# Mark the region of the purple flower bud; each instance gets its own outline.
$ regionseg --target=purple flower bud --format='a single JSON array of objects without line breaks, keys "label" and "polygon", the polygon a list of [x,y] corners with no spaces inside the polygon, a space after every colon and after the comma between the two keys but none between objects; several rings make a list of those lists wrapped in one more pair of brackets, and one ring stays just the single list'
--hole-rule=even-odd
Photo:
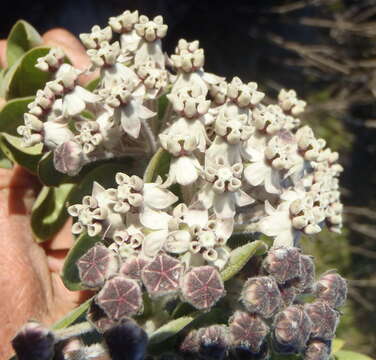
[{"label": "purple flower bud", "polygon": [[276,350],[281,353],[298,353],[303,350],[310,336],[312,328],[312,322],[302,306],[292,305],[277,314],[274,319],[274,337],[276,344]]},{"label": "purple flower bud", "polygon": [[197,330],[191,330],[185,337],[179,348],[179,353],[186,359],[197,359],[198,357],[199,346],[197,334]]},{"label": "purple flower bud", "polygon": [[111,251],[101,244],[97,244],[86,252],[77,262],[78,272],[79,270],[79,276],[82,284],[90,288],[97,288],[101,287],[104,283],[106,279],[113,275],[117,272],[119,264],[116,255]]},{"label": "purple flower bud", "polygon": [[278,247],[270,249],[266,258],[265,258],[263,266],[267,273],[274,277],[278,283],[282,284],[289,280],[300,276],[301,272],[301,258],[300,249],[293,247]]},{"label": "purple flower bud", "polygon": [[21,329],[13,339],[12,341],[12,345],[15,351],[18,360],[49,360],[53,358],[54,354],[54,345],[55,341],[53,333],[39,324],[35,322],[27,322]]},{"label": "purple flower bud", "polygon": [[54,166],[59,172],[73,176],[77,175],[80,171],[84,163],[82,147],[74,141],[67,141],[58,146],[54,151],[54,156],[53,158]]},{"label": "purple flower bud", "polygon": [[112,360],[142,360],[145,358],[148,339],[146,332],[132,320],[126,319],[119,324],[114,326],[106,331],[103,335]]},{"label": "purple flower bud", "polygon": [[179,290],[179,282],[183,267],[182,263],[178,260],[165,254],[162,254],[155,257],[153,261],[152,261],[143,268],[141,275],[142,280],[148,292],[152,296],[158,296],[175,293]]},{"label": "purple flower bud", "polygon": [[121,274],[127,277],[137,280],[141,280],[141,275],[143,268],[149,263],[146,259],[139,256],[136,256],[125,259],[120,269],[120,274]]},{"label": "purple flower bud", "polygon": [[315,339],[314,339],[310,341],[309,342],[306,349],[304,353],[304,360],[328,360],[330,357],[331,349],[330,342],[323,341]]},{"label": "purple flower bud", "polygon": [[279,285],[279,288],[281,295],[282,300],[284,305],[287,306],[291,305],[294,301],[298,293],[298,291],[296,287],[295,286],[295,279],[288,281],[285,284]]},{"label": "purple flower bud", "polygon": [[231,339],[231,345],[232,347],[248,349],[249,353],[259,353],[267,335],[269,331],[269,328],[260,316],[256,314],[249,314],[243,311],[236,311],[229,321],[229,327]]},{"label": "purple flower bud", "polygon": [[339,275],[336,271],[331,270],[324,273],[316,284],[315,294],[319,300],[327,302],[332,308],[337,308],[341,307],[344,303],[346,299],[347,295],[347,285],[346,280]]},{"label": "purple flower bud", "polygon": [[277,311],[280,306],[282,302],[281,295],[276,282],[274,278],[267,276],[260,277],[249,278],[244,285],[241,296],[241,300],[248,311],[253,313],[257,313],[261,315],[266,318],[270,317]]},{"label": "purple flower bud", "polygon": [[339,313],[335,310],[330,307],[327,303],[319,301],[309,304],[305,304],[305,309],[311,320],[313,324],[311,338],[317,338],[321,340],[331,340],[335,335],[336,328],[338,324],[339,320]]},{"label": "purple flower bud", "polygon": [[103,333],[104,332],[116,324],[116,321],[110,319],[102,309],[103,308],[99,307],[93,300],[90,305],[89,309],[86,315],[87,320],[94,326],[99,333]]},{"label": "purple flower bud", "polygon": [[118,320],[126,316],[132,316],[141,312],[143,304],[141,288],[140,287],[136,280],[126,278],[119,275],[107,281],[105,285],[97,295],[96,302],[112,320]]},{"label": "purple flower bud", "polygon": [[264,342],[261,347],[259,352],[255,353],[251,352],[249,348],[241,346],[234,347],[230,350],[233,356],[231,359],[235,358],[237,360],[266,360],[270,358],[269,354],[269,350],[268,343]]},{"label": "purple flower bud", "polygon": [[315,265],[312,257],[308,255],[301,255],[301,273],[295,285],[301,292],[307,293],[312,292],[312,288],[315,280]]},{"label": "purple flower bud", "polygon": [[213,325],[206,328],[199,329],[197,334],[199,345],[199,356],[203,359],[212,360],[220,360],[224,359],[226,354],[229,342],[228,329],[223,325]]},{"label": "purple flower bud", "polygon": [[217,269],[212,266],[200,266],[192,269],[185,274],[182,281],[181,288],[184,299],[197,309],[203,310],[210,309],[219,299],[225,295],[225,291],[223,282]]}]

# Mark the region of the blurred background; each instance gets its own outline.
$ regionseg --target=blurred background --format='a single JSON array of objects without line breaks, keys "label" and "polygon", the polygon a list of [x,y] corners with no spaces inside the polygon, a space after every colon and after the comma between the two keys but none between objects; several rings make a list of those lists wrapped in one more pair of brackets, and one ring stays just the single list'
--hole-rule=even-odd
[{"label": "blurred background", "polygon": [[345,226],[341,235],[334,234],[324,231],[315,239],[303,239],[303,248],[314,254],[320,271],[335,268],[350,280],[349,300],[337,336],[346,340],[346,348],[376,356],[376,157],[376,0],[234,0],[225,2],[205,0],[68,0],[61,1],[41,0],[26,1],[16,0],[2,3],[2,10],[0,14],[0,36],[5,39],[16,20],[21,18],[28,21],[42,33],[54,27],[64,27],[77,35],[82,32],[88,32],[94,24],[105,26],[108,18],[130,9],[152,17],[161,14],[169,26],[169,31],[164,43],[164,49],[171,54],[179,38],[191,40],[199,39],[206,56],[205,70],[224,76],[229,80],[237,74],[244,81],[257,81],[270,98],[275,98],[280,88],[293,88],[309,103],[303,120],[314,128],[317,135],[326,139],[330,147],[340,152],[340,160],[345,169],[341,179],[343,199],[345,206]]}]

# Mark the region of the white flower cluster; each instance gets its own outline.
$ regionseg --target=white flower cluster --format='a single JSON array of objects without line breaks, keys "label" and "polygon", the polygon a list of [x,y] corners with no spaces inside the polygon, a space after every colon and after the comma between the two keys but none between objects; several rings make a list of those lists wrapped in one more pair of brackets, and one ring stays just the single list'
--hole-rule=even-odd
[{"label": "white flower cluster", "polygon": [[[181,256],[190,264],[205,262],[222,269],[230,256],[225,242],[237,228],[261,232],[274,238],[276,246],[294,246],[301,234],[311,235],[319,232],[325,224],[331,231],[338,231],[342,224],[338,177],[343,168],[337,163],[338,154],[327,148],[324,139],[317,139],[309,126],[300,127],[300,115],[307,104],[298,98],[294,90],[281,90],[276,104],[264,103],[264,94],[255,82],[245,83],[236,76],[230,81],[204,71],[205,56],[197,41],[180,40],[173,54],[169,57],[162,52],[161,40],[166,34],[167,28],[161,16],[150,19],[135,12],[126,11],[121,16],[110,18],[107,28],[93,27],[91,33],[80,35],[92,62],[92,69],[98,68],[100,72],[99,86],[91,92],[78,85],[79,70],[64,62],[64,55],[56,49],[37,62],[39,69],[53,73],[54,79],[38,92],[25,117],[25,125],[18,128],[27,146],[41,142],[53,152],[57,170],[72,175],[78,174],[83,165],[101,159],[125,156],[144,149],[146,140],[153,152],[158,145],[172,156],[166,180],[145,184],[137,176],[117,175],[118,188],[106,190],[95,184],[92,196],[84,198],[83,204],[70,207],[70,214],[78,218],[73,228],[75,234],[87,229],[89,235],[100,235],[113,240],[113,248],[124,254],[138,252],[150,258],[163,251]],[[167,96],[168,105],[163,117],[158,119],[155,111],[162,96]],[[176,183],[180,186],[182,195],[180,201],[168,188]],[[157,125],[149,128],[148,119]],[[110,42],[116,32],[118,41]]]}]

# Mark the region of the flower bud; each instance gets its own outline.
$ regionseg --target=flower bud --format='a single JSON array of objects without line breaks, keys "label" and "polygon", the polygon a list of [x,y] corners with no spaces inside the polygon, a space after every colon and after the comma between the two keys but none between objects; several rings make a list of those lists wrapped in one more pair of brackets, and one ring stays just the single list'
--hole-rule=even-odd
[{"label": "flower bud", "polygon": [[141,312],[143,304],[141,288],[140,287],[136,280],[126,278],[122,276],[116,276],[107,281],[105,285],[97,295],[96,300],[97,304],[101,307],[109,318],[113,320],[118,320],[126,316],[132,316]]},{"label": "flower bud", "polygon": [[292,305],[276,315],[274,321],[274,338],[277,351],[284,354],[300,352],[304,349],[307,342],[310,336],[312,328],[312,322],[302,306]]},{"label": "flower bud", "polygon": [[62,173],[67,174],[70,176],[74,176],[78,174],[82,167],[84,163],[83,154],[83,150],[81,146],[77,142],[73,141],[68,141],[63,143],[54,150],[54,156],[53,160],[55,169]]},{"label": "flower bud", "polygon": [[106,331],[103,335],[112,360],[144,360],[146,353],[146,348],[148,341],[147,333],[131,319],[126,319],[119,324],[114,326]]},{"label": "flower bud", "polygon": [[328,360],[330,357],[331,350],[331,346],[330,342],[314,339],[310,341],[309,342],[306,349],[304,353],[304,360]]},{"label": "flower bud", "polygon": [[257,313],[261,315],[266,318],[271,317],[280,306],[282,301],[280,292],[277,285],[276,281],[272,277],[265,276],[259,277],[249,278],[244,285],[241,296],[241,300],[248,311],[253,313]]},{"label": "flower bud", "polygon": [[239,346],[231,348],[231,354],[234,356],[229,359],[234,360],[266,360],[270,359],[269,348],[268,344],[269,343],[265,342],[261,345],[260,352],[256,353],[251,352],[249,348],[243,346]]},{"label": "flower bud", "polygon": [[344,303],[346,299],[347,295],[347,285],[346,280],[339,275],[336,271],[331,270],[324,273],[316,284],[315,294],[319,300],[326,302],[333,308],[337,308],[341,307]]},{"label": "flower bud", "polygon": [[291,305],[294,301],[297,295],[298,295],[298,291],[295,285],[296,281],[295,279],[289,281],[284,284],[278,286],[280,291],[282,300],[284,305],[287,306]]},{"label": "flower bud", "polygon": [[222,279],[217,269],[212,266],[199,266],[192,269],[185,274],[182,280],[181,287],[183,298],[193,306],[198,309],[203,310],[210,309],[219,299],[225,295],[225,291]]},{"label": "flower bud", "polygon": [[335,335],[336,328],[338,324],[339,320],[339,313],[335,310],[330,307],[326,302],[317,301],[310,304],[305,304],[305,310],[311,319],[313,324],[311,336],[313,338],[317,338],[321,340],[331,340]]},{"label": "flower bud", "polygon": [[210,360],[220,360],[224,359],[227,351],[229,340],[228,331],[225,325],[213,325],[206,328],[199,329],[197,334],[199,345],[199,354],[200,358]]},{"label": "flower bud", "polygon": [[179,290],[179,283],[183,267],[182,263],[178,260],[165,254],[156,256],[154,260],[144,267],[141,273],[142,280],[148,292],[152,296],[160,296],[175,293]]},{"label": "flower bud", "polygon": [[101,307],[99,307],[94,301],[92,302],[91,302],[90,306],[86,315],[87,320],[92,324],[99,333],[103,333],[104,332],[116,324],[116,322],[108,317]]},{"label": "flower bud", "polygon": [[258,353],[261,351],[261,347],[265,340],[266,336],[269,332],[269,328],[259,315],[255,314],[249,314],[246,312],[240,311],[236,311],[234,315],[230,318],[229,322],[229,326],[231,341],[231,347],[247,349],[250,353]]},{"label": "flower bud", "polygon": [[108,249],[102,244],[97,244],[86,252],[83,256],[81,256],[77,262],[77,267],[79,272],[79,276],[81,281],[84,286],[91,288],[96,288],[100,287],[104,284],[105,280],[116,273],[118,269],[119,265],[118,260],[115,254]]},{"label": "flower bud", "polygon": [[49,360],[53,358],[54,354],[54,345],[55,341],[53,333],[36,322],[29,322],[24,325],[11,342],[14,349],[16,353],[18,360]]},{"label": "flower bud", "polygon": [[179,348],[179,353],[182,354],[183,358],[186,359],[197,359],[198,357],[199,345],[198,341],[197,330],[191,330],[185,337]]},{"label": "flower bud", "polygon": [[278,283],[282,284],[291,279],[298,277],[301,273],[301,258],[300,249],[293,247],[276,247],[269,250],[268,254],[264,261],[263,265],[268,274],[274,277]]},{"label": "flower bud", "polygon": [[134,256],[124,260],[119,272],[125,276],[136,280],[141,280],[141,275],[143,268],[149,263],[146,259],[139,256]]},{"label": "flower bud", "polygon": [[301,271],[300,275],[297,281],[293,283],[299,290],[300,291],[306,293],[312,292],[312,288],[315,280],[315,265],[312,256],[306,255],[301,255]]}]

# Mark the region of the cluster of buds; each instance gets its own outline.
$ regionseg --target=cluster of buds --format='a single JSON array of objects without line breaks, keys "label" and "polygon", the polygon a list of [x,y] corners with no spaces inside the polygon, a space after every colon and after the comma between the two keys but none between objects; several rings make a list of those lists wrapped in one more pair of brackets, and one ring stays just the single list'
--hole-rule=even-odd
[{"label": "cluster of buds", "polygon": [[[229,299],[220,273],[231,265],[231,257],[238,249],[231,248],[229,240],[236,231],[259,232],[273,238],[273,244],[256,276],[246,279],[236,300],[230,304],[231,312],[227,325],[212,325],[190,331],[180,345],[182,356],[206,359],[223,359],[228,355],[241,359],[266,359],[271,351],[287,354],[304,353],[307,360],[327,360],[339,316],[338,310],[346,299],[346,281],[335,272],[326,272],[316,283],[313,259],[297,248],[300,236],[317,234],[326,225],[330,231],[339,231],[342,224],[338,176],[342,170],[336,153],[327,148],[324,140],[316,138],[309,126],[299,127],[306,103],[298,98],[295,91],[282,89],[275,104],[268,103],[256,82],[244,82],[236,76],[231,81],[204,71],[205,55],[198,42],[181,39],[170,58],[163,53],[161,41],[168,29],[160,15],[152,19],[127,10],[121,16],[110,18],[107,27],[94,26],[90,33],[80,36],[93,65],[86,72],[98,69],[100,74],[97,87],[90,91],[79,85],[79,77],[83,72],[66,63],[62,52],[54,49],[38,61],[37,68],[52,74],[52,78],[29,105],[24,124],[18,130],[26,147],[41,143],[46,151],[53,151],[56,170],[71,176],[78,175],[83,166],[99,160],[139,155],[151,157],[157,149],[169,159],[168,168],[158,169],[159,176],[153,182],[120,172],[115,175],[115,187],[107,189],[94,182],[91,195],[84,196],[81,203],[70,205],[67,212],[76,219],[71,230],[76,235],[86,233],[99,241],[76,262],[81,285],[96,292],[87,319],[105,339],[104,351],[117,360],[122,334],[129,332],[129,359],[144,359],[147,340],[144,330],[150,332],[161,326],[171,304],[185,302],[196,312],[207,312]],[[303,294],[315,294],[315,302],[304,304]],[[91,350],[85,349],[80,356],[88,358]],[[150,298],[155,305],[150,311]],[[144,329],[135,324],[137,318]],[[270,350],[268,337],[274,345]]]}]

